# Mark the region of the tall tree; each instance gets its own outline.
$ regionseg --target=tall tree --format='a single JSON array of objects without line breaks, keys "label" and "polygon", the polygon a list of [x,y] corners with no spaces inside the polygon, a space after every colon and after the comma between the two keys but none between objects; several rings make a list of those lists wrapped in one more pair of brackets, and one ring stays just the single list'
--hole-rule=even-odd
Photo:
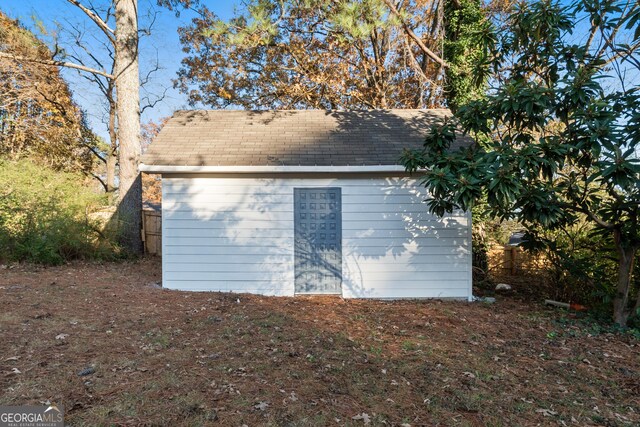
[{"label": "tall tree", "polygon": [[476,99],[484,94],[487,75],[486,59],[483,55],[485,51],[482,45],[483,38],[490,34],[491,29],[481,0],[446,0],[443,5],[443,25],[446,36],[443,42],[443,57],[449,66],[445,71],[444,88],[447,105],[452,111],[471,100]]},{"label": "tall tree", "polygon": [[175,84],[187,94],[192,103],[200,102],[218,108],[234,105],[246,108],[413,108],[441,106],[443,102],[442,83],[444,63],[439,55],[442,35],[441,14],[436,0],[416,0],[396,4],[381,0],[300,1],[250,0],[236,16],[226,23],[205,7],[200,8],[200,17],[193,20],[192,25],[180,29],[181,42],[187,55]]},{"label": "tall tree", "polygon": [[[483,42],[487,37],[492,37],[492,16],[496,13],[484,8],[482,0],[446,0],[442,6],[443,10],[443,24],[445,36],[443,43],[443,57],[449,66],[445,69],[444,90],[447,105],[454,113],[461,106],[472,100],[482,98],[487,88],[488,67]],[[485,226],[487,222],[486,207],[481,204],[472,210],[472,219],[473,267],[486,271],[488,264],[488,252],[489,244],[485,230]],[[503,4],[498,10],[502,10],[506,6]],[[489,7],[496,8],[496,5],[490,4]],[[500,0],[492,2],[497,4]]]},{"label": "tall tree", "polygon": [[117,109],[119,152],[119,192],[118,215],[125,229],[123,234],[125,238],[123,243],[134,252],[142,252],[141,226],[142,204],[142,184],[138,166],[141,153],[140,128],[139,68],[138,59],[138,29],[137,0],[115,0],[115,18],[117,31],[113,33],[115,37],[114,69],[117,104]]},{"label": "tall tree", "polygon": [[[640,293],[638,289],[635,304],[630,301],[632,270],[640,244],[640,165],[636,153],[640,139],[640,4],[633,0],[600,1],[596,0],[581,0],[566,8],[551,0],[540,0],[532,3],[521,4],[509,17],[495,44],[486,39],[486,55],[493,70],[491,89],[485,98],[471,101],[459,108],[455,121],[431,130],[423,150],[407,151],[403,157],[408,171],[425,171],[421,181],[430,191],[429,209],[440,216],[457,208],[470,210],[485,194],[492,214],[500,218],[514,218],[532,230],[537,226],[555,230],[585,217],[597,232],[608,238],[618,254],[618,277],[613,302],[613,319],[623,326],[631,314],[640,315]],[[475,137],[477,144],[464,150],[451,151],[450,147],[459,127]],[[585,21],[581,38],[573,33]]]},{"label": "tall tree", "polygon": [[94,7],[84,5],[78,0],[66,0],[71,4],[81,10],[100,30],[115,47],[114,58],[114,73],[112,74],[103,69],[93,68],[63,60],[34,58],[29,56],[16,55],[0,51],[0,57],[9,58],[21,63],[36,62],[46,65],[70,67],[112,79],[116,88],[117,98],[116,108],[118,124],[118,138],[120,145],[119,157],[120,171],[120,188],[118,206],[118,216],[122,229],[122,245],[137,253],[142,252],[141,227],[142,204],[141,199],[141,183],[137,169],[140,153],[140,137],[138,55],[137,0],[113,0],[115,19],[115,29],[112,29],[107,19],[101,18]]},{"label": "tall tree", "polygon": [[[142,202],[141,198],[142,188],[138,168],[141,149],[140,138],[140,110],[138,50],[139,46],[138,21],[138,0],[110,0],[111,7],[107,8],[106,17],[102,17],[92,3],[85,4],[80,0],[67,0],[67,2],[78,8],[102,33],[114,47],[114,71],[111,73],[104,69],[92,67],[56,58],[37,58],[0,51],[0,58],[8,58],[20,63],[39,63],[44,65],[69,67],[111,79],[115,87],[116,95],[117,138],[119,142],[119,165],[120,169],[119,186],[118,217],[122,225],[122,244],[133,252],[138,253],[142,252],[141,227]],[[181,5],[190,6],[196,0],[158,0],[158,4],[172,9]]]},{"label": "tall tree", "polygon": [[[55,31],[50,32],[39,26],[51,40],[51,44],[55,45],[55,50],[63,56],[77,64],[106,70],[111,74],[115,74],[115,38],[100,37],[100,29],[96,26],[87,26],[80,22],[65,18],[64,25],[58,25]],[[109,197],[109,201],[113,205],[117,189],[116,182],[118,149],[117,132],[117,109],[115,80],[95,73],[90,73],[78,70],[78,74],[90,83],[88,90],[96,90],[101,98],[102,110],[102,115],[97,107],[92,111],[94,116],[100,116],[108,131],[109,139],[108,144],[103,151],[97,153],[99,161],[103,164],[104,177],[98,177]],[[149,60],[140,68],[140,90],[145,94],[141,98],[141,114],[148,108],[152,108],[164,99],[166,92],[166,88],[156,93],[147,86],[153,86],[153,75],[161,68],[157,56],[155,61]],[[155,33],[154,25],[160,10],[148,4],[145,13],[141,13],[141,22],[138,29],[141,38]],[[106,22],[111,22],[113,11],[111,2],[97,4],[93,4],[95,13]]]}]

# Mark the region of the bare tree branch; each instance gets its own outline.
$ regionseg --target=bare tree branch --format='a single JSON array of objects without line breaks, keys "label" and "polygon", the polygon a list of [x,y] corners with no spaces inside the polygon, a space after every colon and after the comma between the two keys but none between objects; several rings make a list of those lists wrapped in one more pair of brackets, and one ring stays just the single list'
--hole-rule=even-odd
[{"label": "bare tree branch", "polygon": [[0,52],[0,58],[4,58],[11,59],[15,61],[37,63],[45,65],[53,66],[57,66],[76,69],[103,76],[110,79],[115,79],[115,76],[104,71],[69,62],[56,60],[50,59],[52,60],[33,58],[28,58],[7,53],[3,52]]},{"label": "bare tree branch", "polygon": [[[69,32],[73,38],[75,46],[76,46],[83,50],[90,59],[102,69],[106,69],[102,63],[86,45],[82,41],[84,34],[79,29],[75,28],[69,22],[69,26],[75,30],[75,33],[72,34],[70,29]],[[80,63],[81,65],[85,65],[85,62],[78,59],[74,59],[75,61]],[[75,56],[78,58],[78,55]]]},{"label": "bare tree branch", "polygon": [[140,79],[140,86],[144,86],[149,83],[150,80],[152,75],[157,72],[161,69],[158,53],[158,51],[156,48],[156,58],[154,66],[147,72],[145,76]]},{"label": "bare tree branch", "polygon": [[147,100],[146,101],[146,103],[141,109],[141,114],[148,108],[153,108],[166,97],[166,94],[169,88],[165,88],[162,95],[158,96],[154,101],[150,101],[148,97],[145,97],[143,101]]},{"label": "bare tree branch", "polygon": [[88,74],[80,73],[81,76],[90,82],[94,83],[98,86],[100,91],[106,96],[108,92],[108,84],[102,81],[99,77],[94,74]]},{"label": "bare tree branch", "polygon": [[392,14],[394,14],[400,21],[405,31],[414,41],[423,52],[433,60],[445,68],[448,68],[449,66],[444,60],[426,46],[422,40],[415,33],[411,28],[408,23],[401,14],[395,6],[390,0],[384,0],[384,2],[389,8]]},{"label": "bare tree branch", "polygon": [[106,189],[108,188],[106,182],[98,175],[93,172],[89,171],[88,174],[89,175],[98,181],[103,187],[105,192],[109,191]]},{"label": "bare tree branch", "polygon": [[115,34],[114,30],[109,27],[106,22],[101,19],[98,15],[83,5],[77,0],[66,0],[70,3],[74,5],[84,12],[106,35],[112,43],[115,43],[114,33]]},{"label": "bare tree branch", "polygon": [[106,163],[106,160],[103,153],[102,153],[95,148],[88,144],[84,143],[82,143],[82,145],[89,149],[95,157],[101,161],[102,163]]},{"label": "bare tree branch", "polygon": [[153,30],[158,16],[160,12],[156,10],[155,10],[147,12],[147,16],[150,20],[149,24],[144,28],[140,28],[138,29],[138,33],[140,37],[145,36],[150,36]]}]

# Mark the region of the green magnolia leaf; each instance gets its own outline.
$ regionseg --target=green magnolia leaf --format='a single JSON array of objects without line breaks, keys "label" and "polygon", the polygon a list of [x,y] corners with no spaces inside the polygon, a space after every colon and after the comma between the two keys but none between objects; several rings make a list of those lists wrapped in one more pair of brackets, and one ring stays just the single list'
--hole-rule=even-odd
[{"label": "green magnolia leaf", "polygon": [[635,28],[634,35],[634,41],[640,39],[640,8],[633,13],[629,15],[626,19],[626,24],[625,28],[628,30]]}]

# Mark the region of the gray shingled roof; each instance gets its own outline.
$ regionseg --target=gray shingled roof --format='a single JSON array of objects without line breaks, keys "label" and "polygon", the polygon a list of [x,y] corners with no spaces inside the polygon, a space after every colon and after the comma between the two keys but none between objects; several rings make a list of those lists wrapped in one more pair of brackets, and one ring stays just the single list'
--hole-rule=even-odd
[{"label": "gray shingled roof", "polygon": [[[179,111],[168,121],[142,158],[142,162],[147,165],[186,166],[350,166],[398,165],[403,148],[419,148],[423,143],[430,126],[443,120],[451,112],[443,109],[419,110],[395,109],[391,110],[348,111],[303,110],[265,111],[207,110]],[[469,139],[461,139],[458,145],[469,144]]]}]

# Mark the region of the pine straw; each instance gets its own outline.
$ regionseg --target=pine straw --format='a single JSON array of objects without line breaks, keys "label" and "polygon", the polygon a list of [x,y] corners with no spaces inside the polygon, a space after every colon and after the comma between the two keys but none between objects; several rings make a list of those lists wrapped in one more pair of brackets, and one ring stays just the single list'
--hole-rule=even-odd
[{"label": "pine straw", "polygon": [[[68,425],[312,425],[387,425],[467,425],[471,426],[586,425],[640,425],[640,345],[633,336],[595,333],[583,324],[564,322],[562,312],[504,297],[495,304],[431,301],[345,301],[338,298],[278,298],[216,293],[186,293],[156,289],[148,284],[161,279],[158,260],[146,260],[135,263],[95,264],[79,263],[53,268],[22,266],[0,270],[0,404],[35,404],[50,399],[65,406]],[[81,378],[76,373],[91,365],[96,373]]]}]

